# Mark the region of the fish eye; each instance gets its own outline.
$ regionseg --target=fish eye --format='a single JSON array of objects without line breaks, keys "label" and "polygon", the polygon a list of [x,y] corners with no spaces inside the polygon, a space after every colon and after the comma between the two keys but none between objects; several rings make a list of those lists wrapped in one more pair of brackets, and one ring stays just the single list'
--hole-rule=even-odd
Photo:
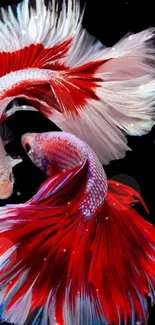
[{"label": "fish eye", "polygon": [[14,181],[14,177],[12,173],[10,173],[9,176],[9,180],[12,184]]},{"label": "fish eye", "polygon": [[31,149],[31,146],[27,143],[26,142],[25,149],[27,153],[30,153]]}]

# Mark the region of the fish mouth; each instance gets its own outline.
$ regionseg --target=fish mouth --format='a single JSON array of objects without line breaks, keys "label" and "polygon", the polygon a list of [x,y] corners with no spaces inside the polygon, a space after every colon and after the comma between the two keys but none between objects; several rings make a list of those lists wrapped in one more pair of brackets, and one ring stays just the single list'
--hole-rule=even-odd
[{"label": "fish mouth", "polygon": [[33,133],[27,133],[23,135],[22,134],[21,140],[21,144],[28,156],[32,156],[30,155],[35,151],[32,148],[33,143],[35,138],[34,137],[35,134]]},{"label": "fish mouth", "polygon": [[31,133],[26,133],[22,135],[21,140],[21,144],[26,151],[27,152],[26,148],[27,144],[29,147],[29,142],[30,138],[29,137],[33,134]]},{"label": "fish mouth", "polygon": [[27,138],[32,134],[30,133],[26,133],[22,135],[21,138],[21,143],[24,147],[25,141],[26,139],[27,141]]}]

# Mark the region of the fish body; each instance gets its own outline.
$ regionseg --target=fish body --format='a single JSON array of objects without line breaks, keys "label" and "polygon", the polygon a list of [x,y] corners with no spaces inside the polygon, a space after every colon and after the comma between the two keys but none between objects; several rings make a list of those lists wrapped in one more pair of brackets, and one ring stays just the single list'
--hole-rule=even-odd
[{"label": "fish body", "polygon": [[29,201],[22,204],[6,206],[0,209],[0,247],[1,251],[0,268],[1,310],[2,318],[16,325],[23,325],[27,323],[44,325],[57,323],[61,325],[110,325],[146,323],[148,316],[146,294],[150,294],[152,305],[155,301],[155,234],[154,227],[140,216],[133,203],[140,202],[145,209],[146,207],[139,193],[126,185],[107,179],[103,168],[96,155],[88,145],[73,135],[65,132],[39,133],[26,134],[22,136],[21,142],[28,155],[34,164],[46,173],[47,179]]},{"label": "fish body", "polygon": [[42,71],[39,69],[24,69],[18,71],[12,72],[0,78],[0,100],[2,100],[6,98],[8,96],[9,98],[9,93],[12,94],[12,93],[15,88],[17,89],[22,86],[38,84],[45,82],[46,83],[49,78],[49,72],[48,70],[44,70]]},{"label": "fish body", "polygon": [[6,153],[2,139],[0,137],[0,199],[5,199],[12,195],[13,190],[13,186],[14,180],[12,171],[12,167],[11,162],[9,158]]},{"label": "fish body", "polygon": [[11,131],[7,126],[6,124],[1,124],[0,127],[0,200],[6,199],[10,197],[11,196],[13,192],[14,178],[13,171],[13,167],[18,164],[23,160],[19,158],[13,158],[7,154],[5,149],[5,145],[12,142],[13,140],[13,135]]},{"label": "fish body", "polygon": [[31,159],[35,165],[45,172],[46,172],[48,177],[53,175],[56,173],[61,173],[80,166],[86,163],[88,164],[88,169],[86,178],[86,182],[84,192],[81,196],[81,201],[79,198],[79,208],[84,216],[88,218],[92,218],[102,204],[106,196],[107,188],[107,181],[105,173],[103,168],[101,164],[94,153],[91,148],[82,141],[73,135],[65,132],[51,132],[53,133],[35,134],[27,134],[22,137],[22,144]]}]

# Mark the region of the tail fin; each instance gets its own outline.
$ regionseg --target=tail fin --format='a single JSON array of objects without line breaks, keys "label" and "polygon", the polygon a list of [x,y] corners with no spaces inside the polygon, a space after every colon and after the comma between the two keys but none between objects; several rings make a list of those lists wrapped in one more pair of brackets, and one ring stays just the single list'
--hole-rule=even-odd
[{"label": "tail fin", "polygon": [[[97,215],[96,222],[92,220],[87,226],[86,232],[82,238],[75,236],[72,245],[74,256],[69,262],[68,282],[70,277],[72,285],[70,290],[71,300],[78,304],[79,312],[81,311],[82,317],[78,324],[111,324],[119,325],[136,324],[146,324],[148,316],[148,309],[146,297],[147,293],[150,297],[153,305],[155,302],[155,229],[152,225],[140,217],[134,206],[136,202],[141,202],[144,208],[147,209],[139,194],[134,190],[122,184],[113,181],[109,181],[109,190],[105,201],[102,208]],[[70,312],[70,317],[77,316],[75,309]],[[79,298],[77,302],[77,290],[79,293]]]},{"label": "tail fin", "polygon": [[[124,157],[126,150],[129,150],[125,134],[132,135],[142,135],[150,131],[155,121],[155,83],[154,78],[155,74],[154,51],[153,46],[151,43],[154,37],[154,30],[150,29],[134,35],[127,36],[112,48],[102,48],[98,50],[89,40],[84,31],[80,31],[76,36],[69,53],[68,63],[71,69],[58,76],[56,80],[51,83],[60,106],[66,111],[63,115],[57,111],[51,116],[55,123],[64,130],[73,133],[86,142],[91,146],[104,165],[107,164],[110,160]],[[86,52],[82,55],[80,51],[84,47]],[[66,112],[70,111],[69,116]],[[65,92],[67,88],[68,93]]]},{"label": "tail fin", "polygon": [[[68,261],[72,256],[72,238],[77,229],[82,232],[85,226],[81,225],[83,217],[78,210],[78,202],[81,192],[78,188],[84,187],[87,168],[87,161],[84,164],[58,175],[51,177],[41,186],[36,194],[31,200],[24,204],[7,206],[0,208],[0,307],[2,318],[17,325],[25,324],[26,320],[33,318],[31,324],[50,324],[55,324],[57,318],[63,325],[63,311],[62,304],[66,288],[67,270]],[[32,313],[38,308],[35,317],[32,317]]]},{"label": "tail fin", "polygon": [[[113,324],[118,325],[122,324],[127,325],[129,320],[132,325],[137,321],[143,324],[147,317],[147,306],[145,298],[145,294],[149,293],[153,304],[155,299],[155,234],[154,227],[139,216],[133,205],[138,199],[145,206],[138,193],[125,185],[109,180],[109,191],[106,199],[95,218],[88,220],[84,219],[78,207],[80,189],[82,184],[84,185],[85,166],[60,175],[54,176],[45,182],[34,197],[26,204],[4,207],[0,211],[0,250],[1,254],[0,263],[0,302],[3,319],[18,325],[24,325],[25,321],[31,319],[31,325],[55,324],[55,322],[61,325],[100,325]],[[68,195],[72,195],[70,203],[68,201]]]},{"label": "tail fin", "polygon": [[0,52],[1,61],[6,63],[0,66],[0,76],[5,76],[5,83],[8,75],[20,70],[33,70],[42,71],[40,76],[44,75],[44,71],[49,72],[46,80],[34,82],[24,82],[21,87],[14,87],[10,94],[10,98],[21,97],[28,99],[30,103],[54,121],[62,129],[73,133],[90,145],[104,164],[113,159],[123,158],[128,147],[124,133],[132,135],[141,135],[147,133],[154,124],[155,108],[155,84],[154,77],[155,73],[154,56],[155,51],[153,45],[154,29],[150,29],[134,35],[127,36],[111,48],[105,48],[85,31],[81,25],[80,7],[77,0],[73,0],[63,1],[62,10],[58,15],[58,2],[53,0],[51,6],[46,7],[44,1],[36,0],[36,9],[31,8],[28,0],[24,0],[22,4],[17,5],[17,18],[9,6],[7,11],[2,10],[2,16],[3,20],[0,25]]}]

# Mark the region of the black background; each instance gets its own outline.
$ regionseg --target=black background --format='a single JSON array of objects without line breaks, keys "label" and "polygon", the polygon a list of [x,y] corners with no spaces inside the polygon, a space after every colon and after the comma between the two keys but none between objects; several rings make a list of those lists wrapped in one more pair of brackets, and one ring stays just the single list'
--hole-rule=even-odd
[{"label": "black background", "polygon": [[[86,9],[84,17],[83,24],[90,33],[98,38],[107,46],[111,46],[129,32],[138,32],[150,26],[155,26],[155,18],[154,1],[146,0],[144,2],[137,0],[86,0]],[[125,158],[121,160],[112,162],[105,168],[108,178],[115,178],[124,182],[140,191],[142,196],[146,203],[150,211],[149,216],[145,216],[146,219],[155,224],[155,148],[155,126],[148,135],[141,137],[128,137],[129,145],[132,149],[132,152],[128,152]],[[38,187],[45,178],[43,173],[36,168],[29,160],[24,153],[20,145],[20,138],[23,133],[28,132],[39,132],[55,130],[56,128],[53,123],[44,118],[40,113],[34,112],[21,112],[15,114],[7,120],[7,124],[12,131],[14,136],[13,142],[7,146],[7,150],[11,155],[16,156],[21,155],[24,159],[22,163],[14,168],[15,180],[14,193],[8,200],[0,201],[0,205],[11,203],[18,203],[23,202],[30,198],[35,192]],[[155,325],[155,308],[150,309],[150,315],[148,325]],[[0,6],[17,3],[20,1],[1,1]],[[81,1],[82,5],[85,2]]]}]

